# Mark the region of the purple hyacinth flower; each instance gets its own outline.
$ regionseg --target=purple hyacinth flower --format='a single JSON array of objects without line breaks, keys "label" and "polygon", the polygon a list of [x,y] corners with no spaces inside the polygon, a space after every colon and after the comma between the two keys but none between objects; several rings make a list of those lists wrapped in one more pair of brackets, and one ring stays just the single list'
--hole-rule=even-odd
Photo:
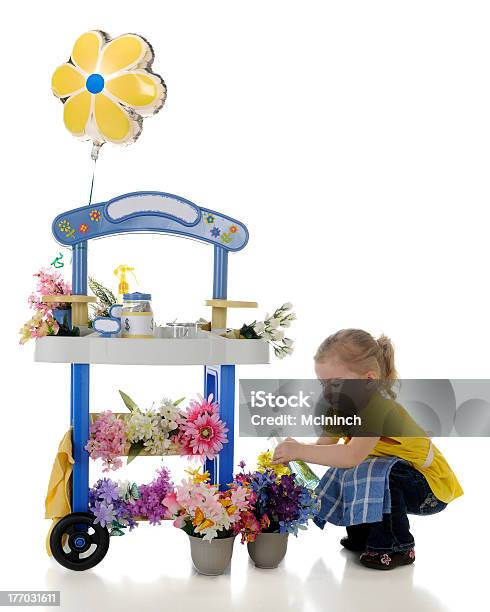
[{"label": "purple hyacinth flower", "polygon": [[106,527],[107,525],[111,525],[113,521],[116,517],[114,513],[113,505],[111,504],[107,505],[106,503],[97,501],[94,508],[92,508],[92,512],[95,516],[94,523],[95,524],[99,523],[102,527]]},{"label": "purple hyacinth flower", "polygon": [[99,482],[98,491],[99,497],[108,503],[110,503],[119,499],[118,487],[117,483],[109,479],[104,479]]}]

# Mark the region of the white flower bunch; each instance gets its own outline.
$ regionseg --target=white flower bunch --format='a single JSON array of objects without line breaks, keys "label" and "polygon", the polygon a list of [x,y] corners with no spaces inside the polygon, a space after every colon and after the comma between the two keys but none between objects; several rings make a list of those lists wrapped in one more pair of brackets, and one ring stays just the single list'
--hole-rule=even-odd
[{"label": "white flower bunch", "polygon": [[161,428],[169,432],[177,429],[178,425],[178,420],[180,416],[180,412],[178,407],[179,401],[175,402],[168,398],[163,398],[160,403],[158,409],[161,416],[162,422]]},{"label": "white flower bunch", "polygon": [[170,436],[178,427],[178,420],[180,416],[180,412],[178,408],[179,401],[174,402],[168,398],[163,398],[158,407],[158,413],[153,419],[153,424],[154,428],[151,438],[144,442],[145,449],[152,454],[164,454],[171,444]]},{"label": "white flower bunch", "polygon": [[254,322],[252,327],[257,336],[266,340],[273,346],[276,357],[281,359],[293,353],[293,340],[285,336],[284,329],[290,327],[292,321],[296,320],[296,315],[292,310],[293,306],[290,302],[286,302],[282,306],[275,310],[271,317],[267,314],[264,321]]},{"label": "white flower bunch", "polygon": [[166,420],[157,412],[153,408],[144,412],[132,412],[128,419],[127,428],[127,435],[129,440],[132,444],[142,442],[145,450],[151,454],[164,454],[164,452],[170,445],[170,435]]},{"label": "white flower bunch", "polygon": [[132,444],[140,441],[148,441],[153,436],[156,424],[154,421],[156,414],[152,409],[145,412],[137,411],[132,412],[128,419],[127,426],[127,435],[128,439]]},{"label": "white flower bunch", "polygon": [[178,427],[178,421],[180,414],[178,406],[182,400],[173,401],[167,398],[163,398],[158,407],[144,411],[140,409],[133,409],[127,421],[127,436],[131,444],[142,443],[145,450],[151,454],[162,455],[171,445],[171,435]]},{"label": "white flower bunch", "polygon": [[126,420],[126,435],[130,445],[128,453],[128,464],[143,450],[155,455],[164,455],[171,446],[173,436],[177,433],[181,414],[178,405],[185,399],[184,397],[174,401],[164,397],[157,406],[153,406],[147,410],[143,410],[124,392],[120,390],[119,392],[124,403],[130,412]]},{"label": "white flower bunch", "polygon": [[150,454],[159,455],[165,454],[165,451],[169,448],[171,443],[169,437],[169,433],[165,432],[158,428],[155,428],[153,435],[149,439],[144,442],[144,447]]}]

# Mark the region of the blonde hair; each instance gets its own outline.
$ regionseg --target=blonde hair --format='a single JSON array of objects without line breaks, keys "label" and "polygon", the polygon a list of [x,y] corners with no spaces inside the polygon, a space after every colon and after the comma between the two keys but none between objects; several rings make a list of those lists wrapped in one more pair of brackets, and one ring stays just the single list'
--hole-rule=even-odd
[{"label": "blonde hair", "polygon": [[383,382],[382,386],[390,397],[396,396],[392,389],[393,381],[397,380],[397,374],[394,359],[394,347],[390,339],[383,334],[377,339],[367,332],[359,329],[343,329],[329,336],[320,345],[314,357],[316,362],[323,362],[328,356],[333,355],[355,373],[362,375],[369,371],[375,372],[379,380]]}]

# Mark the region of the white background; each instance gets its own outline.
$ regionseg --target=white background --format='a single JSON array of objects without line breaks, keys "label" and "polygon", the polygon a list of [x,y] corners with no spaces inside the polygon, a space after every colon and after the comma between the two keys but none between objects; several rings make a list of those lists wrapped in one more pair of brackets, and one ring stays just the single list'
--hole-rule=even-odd
[{"label": "white background", "polygon": [[[168,83],[168,102],[159,114],[145,121],[142,137],[130,148],[102,147],[93,195],[96,202],[134,190],[165,190],[244,221],[251,232],[247,249],[230,257],[229,298],[259,301],[259,315],[290,299],[299,317],[291,332],[297,346],[292,358],[263,367],[242,367],[241,377],[312,377],[312,355],[323,337],[343,327],[360,327],[390,336],[395,343],[398,370],[404,378],[488,377],[488,274],[487,269],[490,135],[489,36],[490,7],[487,2],[419,1],[192,1],[143,3],[87,0],[83,3],[7,3],[3,8],[2,51],[2,275],[3,279],[1,468],[3,562],[0,589],[62,588],[66,609],[105,609],[107,600],[151,610],[177,600],[193,609],[209,596],[221,605],[262,609],[261,593],[277,593],[276,606],[313,609],[347,602],[355,609],[393,609],[393,597],[413,609],[461,609],[469,582],[474,595],[480,587],[477,568],[485,564],[489,541],[484,518],[490,499],[486,486],[488,440],[438,440],[467,493],[441,516],[414,521],[418,556],[416,567],[399,570],[396,582],[361,569],[338,549],[339,529],[322,533],[315,528],[292,545],[284,569],[266,577],[247,565],[245,551],[238,549],[231,574],[209,583],[191,573],[185,541],[169,526],[124,537],[92,573],[72,575],[44,556],[44,493],[58,440],[68,426],[69,366],[33,364],[33,346],[18,347],[18,329],[29,316],[26,300],[37,268],[49,264],[59,250],[49,231],[56,214],[87,203],[91,173],[90,145],[74,140],[62,125],[62,104],[50,94],[52,70],[69,57],[74,40],[87,29],[101,28],[114,35],[135,31],[150,40],[157,56],[153,67]],[[159,321],[207,316],[203,301],[212,295],[212,249],[205,245],[159,236],[105,239],[90,245],[90,274],[114,286],[113,268],[122,263],[135,265],[140,290],[150,291]],[[164,395],[192,395],[201,390],[201,370],[93,367],[92,409],[120,409],[116,389],[123,388],[144,406]],[[151,460],[140,459],[127,473],[140,481],[151,476]],[[236,455],[252,463],[258,445],[240,439]],[[233,312],[230,323],[239,326],[256,313]]]}]

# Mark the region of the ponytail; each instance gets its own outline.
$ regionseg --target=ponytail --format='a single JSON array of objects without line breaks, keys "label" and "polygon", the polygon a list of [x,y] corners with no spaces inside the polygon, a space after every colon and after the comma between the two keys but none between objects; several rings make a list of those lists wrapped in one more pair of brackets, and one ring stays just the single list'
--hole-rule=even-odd
[{"label": "ponytail", "polygon": [[395,366],[394,353],[394,347],[390,339],[385,335],[383,334],[376,340],[380,350],[380,360],[379,358],[380,369],[382,373],[382,378],[389,380],[394,380],[397,378],[397,374]]}]

